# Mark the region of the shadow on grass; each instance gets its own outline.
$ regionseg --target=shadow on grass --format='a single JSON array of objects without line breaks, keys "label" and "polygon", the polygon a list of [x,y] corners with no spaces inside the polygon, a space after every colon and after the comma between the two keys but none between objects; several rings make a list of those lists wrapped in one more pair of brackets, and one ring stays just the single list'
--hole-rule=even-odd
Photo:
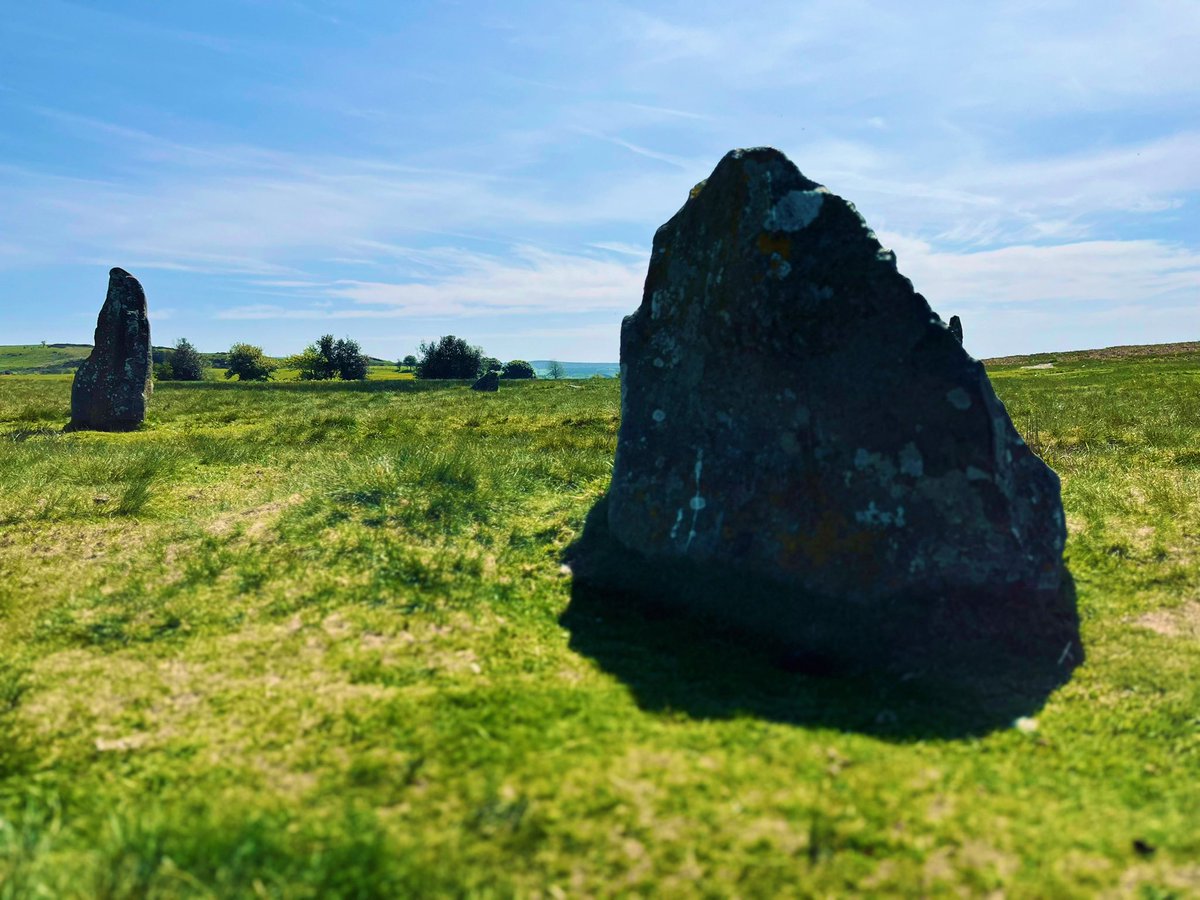
[{"label": "shadow on grass", "polygon": [[[1073,581],[1065,568],[1059,596],[999,601],[976,597],[866,607],[798,595],[795,589],[736,573],[700,569],[657,560],[651,563],[609,539],[605,523],[606,507],[602,500],[589,516],[583,537],[566,552],[575,574],[571,602],[559,621],[571,633],[570,646],[628,685],[643,710],[680,712],[702,720],[750,716],[777,722],[858,732],[896,741],[967,738],[1012,726],[1017,718],[1034,715],[1082,661]],[[874,627],[873,619],[887,619],[894,627]],[[738,606],[736,627],[726,611]]]}]

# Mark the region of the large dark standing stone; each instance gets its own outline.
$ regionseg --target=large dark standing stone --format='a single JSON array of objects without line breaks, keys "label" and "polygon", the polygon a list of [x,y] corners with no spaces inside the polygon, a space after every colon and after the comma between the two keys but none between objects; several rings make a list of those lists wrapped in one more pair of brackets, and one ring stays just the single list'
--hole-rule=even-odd
[{"label": "large dark standing stone", "polygon": [[956,315],[951,315],[948,325],[948,329],[961,345],[963,341],[963,332],[960,317]]},{"label": "large dark standing stone", "polygon": [[[781,152],[762,148],[730,152],[655,236],[641,307],[624,321],[621,338],[622,416],[607,511],[598,506],[573,560],[578,577],[706,611],[777,638],[820,632],[821,617],[842,616],[847,629],[878,632],[880,642],[931,636],[961,618],[978,631],[1009,630],[1019,642],[1030,629],[1069,627],[1074,611],[1058,601],[1065,530],[1058,477],[1021,441],[978,361],[971,358],[903,275],[852,205],[801,174]],[[587,551],[607,526],[601,541],[627,552],[625,561]],[[639,587],[634,558],[650,581]]]},{"label": "large dark standing stone", "polygon": [[499,374],[495,371],[489,371],[482,376],[472,385],[471,389],[476,391],[495,392],[499,390]]},{"label": "large dark standing stone", "polygon": [[120,268],[113,268],[110,273],[107,297],[98,317],[93,350],[76,372],[71,395],[72,418],[68,430],[89,429],[105,431],[125,431],[137,428],[144,420],[147,400],[152,391],[152,353],[146,300],[142,287],[134,277]]}]

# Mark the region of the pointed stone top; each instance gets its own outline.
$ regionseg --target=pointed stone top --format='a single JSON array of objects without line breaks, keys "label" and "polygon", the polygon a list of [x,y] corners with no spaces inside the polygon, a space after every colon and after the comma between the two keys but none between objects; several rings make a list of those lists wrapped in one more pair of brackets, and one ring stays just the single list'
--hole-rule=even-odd
[{"label": "pointed stone top", "polygon": [[804,184],[801,189],[811,190],[822,186],[803,175],[795,164],[781,151],[773,147],[763,146],[762,147],[744,148],[731,150],[720,162],[709,179],[715,178],[725,170],[745,169],[747,165],[772,168],[793,176]]},{"label": "pointed stone top", "polygon": [[960,344],[963,342],[963,332],[960,317],[956,315],[952,315],[948,323],[948,328],[951,334],[958,340]]}]

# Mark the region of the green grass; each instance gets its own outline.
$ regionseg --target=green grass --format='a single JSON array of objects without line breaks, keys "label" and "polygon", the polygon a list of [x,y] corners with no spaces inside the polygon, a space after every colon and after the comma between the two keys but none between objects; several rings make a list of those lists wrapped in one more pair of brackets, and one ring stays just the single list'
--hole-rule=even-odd
[{"label": "green grass", "polygon": [[1194,896],[1200,889],[1200,565],[1200,357],[1163,360],[1074,360],[1046,370],[995,369],[993,379],[1021,431],[1062,476],[1087,660],[1036,715],[1036,731],[1005,728],[964,737],[910,729],[903,688],[797,675],[676,619],[579,604],[560,559],[607,485],[619,417],[616,381],[505,383],[497,395],[475,394],[462,385],[393,380],[353,384],[158,384],[144,430],[118,435],[59,431],[68,418],[70,377],[10,377],[0,388],[0,897],[782,895]]}]

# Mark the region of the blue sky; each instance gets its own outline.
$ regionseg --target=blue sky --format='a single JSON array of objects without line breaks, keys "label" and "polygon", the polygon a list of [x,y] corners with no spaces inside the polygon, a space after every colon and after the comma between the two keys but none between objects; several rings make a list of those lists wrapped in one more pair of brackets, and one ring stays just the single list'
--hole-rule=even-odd
[{"label": "blue sky", "polygon": [[137,274],[148,292],[156,344],[185,336],[206,351],[249,340],[276,354],[294,352],[326,331],[355,338],[372,354],[396,359],[425,339],[455,332],[501,357],[616,360],[620,318],[638,306],[652,235],[729,148],[769,144],[784,150],[805,174],[854,202],[937,312],[962,316],[968,348],[975,356],[1200,338],[1200,2],[1063,3],[677,2],[619,3],[224,0],[164,3],[154,0],[7,3],[0,38],[0,343],[90,340],[111,265]]}]

